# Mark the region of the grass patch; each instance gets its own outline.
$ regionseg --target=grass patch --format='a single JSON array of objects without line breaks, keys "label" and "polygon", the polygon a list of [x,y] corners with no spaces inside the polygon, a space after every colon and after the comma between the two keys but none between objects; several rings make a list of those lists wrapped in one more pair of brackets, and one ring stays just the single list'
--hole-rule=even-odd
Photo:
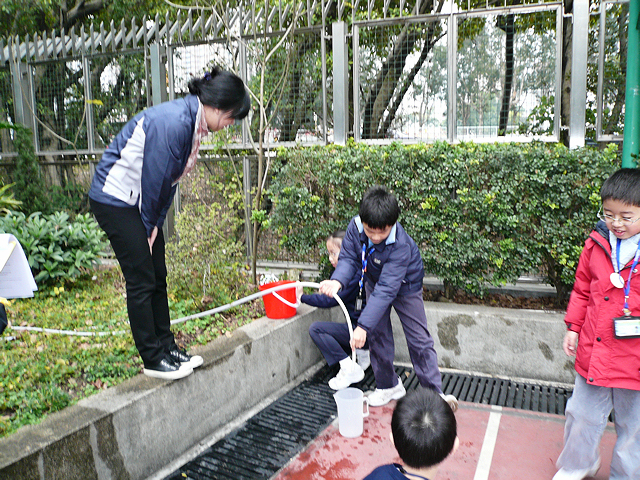
[{"label": "grass patch", "polygon": [[[96,272],[94,277],[84,277],[62,289],[49,289],[37,292],[34,298],[14,300],[7,311],[11,325],[91,332],[112,332],[104,336],[72,336],[7,329],[3,336],[15,336],[16,340],[8,341],[0,339],[0,437],[6,436],[25,425],[38,423],[50,413],[58,411],[108,387],[116,385],[142,372],[142,362],[135,347],[128,323],[124,280],[118,266]],[[187,349],[196,344],[205,344],[264,314],[262,302],[258,300],[223,313],[178,324],[172,327],[178,344]],[[169,300],[172,320],[206,309],[192,300],[175,298],[170,295]],[[246,291],[238,292],[239,299],[252,291],[248,285]],[[211,308],[219,305],[207,305]]]}]

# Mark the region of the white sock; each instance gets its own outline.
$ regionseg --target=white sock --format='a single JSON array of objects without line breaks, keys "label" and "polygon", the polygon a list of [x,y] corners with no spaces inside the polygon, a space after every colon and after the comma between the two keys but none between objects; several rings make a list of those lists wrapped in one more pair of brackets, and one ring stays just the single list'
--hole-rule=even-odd
[{"label": "white sock", "polygon": [[350,371],[355,367],[353,366],[357,365],[350,357],[346,357],[346,358],[342,360],[339,362],[341,369],[345,369],[346,371]]}]

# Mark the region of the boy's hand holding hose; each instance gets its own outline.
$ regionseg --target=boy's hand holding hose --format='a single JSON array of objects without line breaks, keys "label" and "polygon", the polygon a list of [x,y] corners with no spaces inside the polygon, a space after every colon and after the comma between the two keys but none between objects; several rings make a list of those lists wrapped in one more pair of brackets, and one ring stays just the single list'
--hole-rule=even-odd
[{"label": "boy's hand holding hose", "polygon": [[[319,292],[324,294],[333,298],[342,287],[342,285],[336,280],[325,280],[319,283]],[[356,327],[353,333],[353,337],[350,342],[350,345],[352,349],[362,348],[366,342],[367,334],[365,330],[360,327]]]},{"label": "boy's hand holding hose", "polygon": [[319,283],[319,292],[333,298],[342,287],[341,283],[336,280],[325,280]]}]

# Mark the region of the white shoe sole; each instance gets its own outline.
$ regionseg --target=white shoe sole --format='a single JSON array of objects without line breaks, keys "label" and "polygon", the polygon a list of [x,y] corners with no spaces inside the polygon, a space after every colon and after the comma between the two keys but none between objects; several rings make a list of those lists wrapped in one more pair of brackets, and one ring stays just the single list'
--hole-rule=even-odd
[{"label": "white shoe sole", "polygon": [[162,379],[167,380],[174,380],[183,378],[189,375],[193,372],[193,368],[186,368],[181,365],[181,367],[178,371],[165,372],[154,370],[144,368],[143,373],[147,376],[154,378]]},{"label": "white shoe sole", "polygon": [[182,362],[181,365],[182,366],[194,369],[202,365],[203,363],[203,358],[198,355],[194,355],[196,356],[191,356],[191,358],[189,362]]},{"label": "white shoe sole", "polygon": [[371,395],[375,392],[371,392],[367,397],[369,400],[369,406],[374,407],[384,406],[393,400],[398,400],[406,395],[406,391],[403,387],[403,389],[393,393],[393,394],[386,399],[383,399],[379,402],[371,401]]},{"label": "white shoe sole", "polygon": [[345,384],[341,383],[341,384],[336,385],[336,381],[341,381],[342,379],[338,380],[337,376],[329,380],[328,384],[331,389],[336,390],[341,390],[348,387],[353,384],[359,382],[363,379],[365,375],[364,371],[361,371],[360,374],[350,378],[347,380],[351,383]]}]

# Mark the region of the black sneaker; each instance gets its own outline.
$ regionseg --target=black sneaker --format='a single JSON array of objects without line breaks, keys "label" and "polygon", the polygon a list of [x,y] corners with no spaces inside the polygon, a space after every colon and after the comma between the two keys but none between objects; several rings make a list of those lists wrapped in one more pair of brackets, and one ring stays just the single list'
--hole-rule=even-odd
[{"label": "black sneaker", "polygon": [[184,365],[175,362],[168,354],[157,363],[144,368],[143,373],[148,376],[161,379],[170,380],[180,379],[189,375],[193,372],[193,369]]},{"label": "black sneaker", "polygon": [[203,359],[201,356],[197,355],[192,356],[188,355],[184,349],[181,349],[175,345],[170,348],[169,354],[172,360],[182,365],[183,367],[196,368],[203,364]]}]

